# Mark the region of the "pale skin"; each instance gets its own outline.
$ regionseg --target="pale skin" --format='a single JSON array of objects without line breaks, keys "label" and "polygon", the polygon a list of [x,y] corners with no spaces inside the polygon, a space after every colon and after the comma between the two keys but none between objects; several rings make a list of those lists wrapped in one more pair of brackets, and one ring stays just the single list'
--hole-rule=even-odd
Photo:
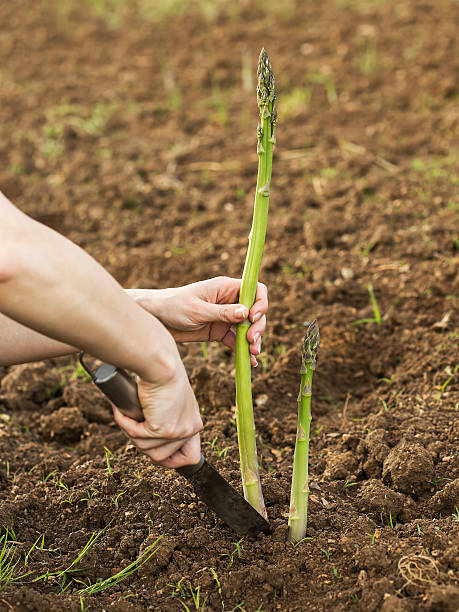
[{"label": "pale skin", "polygon": [[232,327],[248,317],[252,324],[247,335],[254,366],[261,347],[261,337],[266,328],[267,292],[265,285],[258,284],[256,300],[250,312],[237,302],[241,280],[224,277],[219,277],[179,288],[156,290],[135,289],[125,290],[94,260],[77,246],[56,232],[24,215],[0,191],[0,365],[9,365],[71,354],[78,350],[83,350],[103,360],[134,372],[138,375],[138,393],[146,421],[139,423],[123,415],[114,407],[114,419],[135,445],[156,463],[168,467],[178,467],[195,463],[199,460],[202,422],[198,406],[177,349],[176,342],[201,341],[219,341],[234,349],[235,335]]}]

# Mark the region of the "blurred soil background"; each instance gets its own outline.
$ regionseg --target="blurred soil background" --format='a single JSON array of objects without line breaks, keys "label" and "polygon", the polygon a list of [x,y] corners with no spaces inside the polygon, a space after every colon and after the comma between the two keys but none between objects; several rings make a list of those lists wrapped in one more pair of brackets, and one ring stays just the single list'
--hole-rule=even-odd
[{"label": "blurred soil background", "polygon": [[[456,612],[458,608],[459,511],[458,270],[458,2],[451,0],[196,1],[152,0],[18,0],[0,3],[0,188],[19,208],[80,244],[127,287],[169,287],[223,274],[241,275],[250,226],[257,165],[255,77],[259,51],[264,45],[270,54],[278,89],[278,141],[274,159],[270,218],[261,278],[270,290],[269,325],[253,385],[263,484],[274,535],[241,540],[206,509],[179,476],[154,466],[136,452],[112,422],[108,404],[81,374],[74,358],[0,369],[0,522],[3,537],[0,554],[0,611],[68,611],[297,610],[412,612]],[[234,359],[221,346],[184,345],[182,353],[204,416],[203,451],[234,486],[240,486],[234,411]],[[304,322],[317,317],[322,338],[314,381],[309,536],[294,548],[286,542],[288,502],[296,422],[296,400]],[[118,573],[159,539],[157,553],[121,583],[91,595],[89,586]],[[355,324],[358,320],[376,318],[367,284],[371,283],[381,320]],[[74,562],[94,534],[99,535],[79,562]]]}]

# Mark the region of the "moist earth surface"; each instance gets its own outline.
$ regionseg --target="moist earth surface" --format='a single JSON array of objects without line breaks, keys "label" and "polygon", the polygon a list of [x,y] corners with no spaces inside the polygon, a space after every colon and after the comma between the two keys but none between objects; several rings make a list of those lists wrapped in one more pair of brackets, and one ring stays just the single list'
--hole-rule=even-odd
[{"label": "moist earth surface", "polygon": [[[329,610],[457,612],[458,608],[459,511],[458,274],[458,101],[457,2],[444,0],[283,2],[174,3],[17,0],[0,4],[0,159],[0,185],[5,194],[29,215],[66,235],[95,257],[126,287],[168,288],[219,275],[240,276],[246,251],[257,171],[255,75],[258,52],[266,46],[274,68],[278,93],[278,140],[274,156],[269,225],[260,278],[269,288],[269,320],[258,368],[253,373],[253,391],[263,487],[272,534],[240,539],[197,499],[179,474],[155,466],[133,448],[113,422],[109,404],[82,373],[73,357],[0,369],[0,522],[2,529],[0,604],[1,611],[177,610]],[[219,344],[180,347],[204,418],[203,450],[209,461],[240,491],[235,411],[234,357]],[[302,340],[307,320],[319,321],[321,342],[313,385],[308,536],[294,547],[286,541]],[[92,594],[90,587],[157,551],[120,583]]]}]

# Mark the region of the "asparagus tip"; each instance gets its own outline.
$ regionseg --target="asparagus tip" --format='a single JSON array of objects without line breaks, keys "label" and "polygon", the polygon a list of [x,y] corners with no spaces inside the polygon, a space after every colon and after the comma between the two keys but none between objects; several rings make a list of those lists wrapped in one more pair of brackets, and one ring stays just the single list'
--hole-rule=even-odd
[{"label": "asparagus tip", "polygon": [[257,90],[257,101],[261,111],[270,103],[274,102],[275,98],[275,83],[273,69],[267,52],[263,47],[260,53],[257,74],[258,79]]},{"label": "asparagus tip", "polygon": [[302,364],[305,369],[306,364],[315,365],[315,363],[320,342],[319,326],[316,319],[310,323],[308,325],[305,337],[303,342],[302,349]]}]

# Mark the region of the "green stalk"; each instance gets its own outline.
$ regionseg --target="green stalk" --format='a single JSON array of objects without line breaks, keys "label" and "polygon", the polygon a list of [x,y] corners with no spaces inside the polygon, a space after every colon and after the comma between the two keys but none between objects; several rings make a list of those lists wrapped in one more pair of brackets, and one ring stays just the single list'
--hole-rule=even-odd
[{"label": "green stalk", "polygon": [[[265,240],[270,192],[273,148],[275,141],[275,130],[277,115],[275,108],[275,94],[274,77],[271,64],[266,49],[261,50],[257,73],[258,78],[257,93],[257,100],[260,111],[260,122],[257,129],[257,151],[259,158],[257,184],[255,196],[252,226],[249,236],[249,244],[243,274],[239,302],[243,304],[250,310],[255,300],[258,278]],[[251,370],[249,346],[247,339],[247,332],[251,323],[247,320],[238,325],[236,336],[236,412],[241,471],[244,495],[251,505],[266,518],[266,513],[259,474],[251,386]]]},{"label": "green stalk", "polygon": [[294,463],[291,490],[289,521],[289,541],[298,542],[305,537],[307,525],[307,516],[309,492],[308,471],[309,440],[310,436],[311,408],[312,378],[316,365],[317,354],[320,341],[319,328],[315,319],[308,327],[302,348],[301,383],[298,398],[298,414],[297,433],[294,457]]}]

